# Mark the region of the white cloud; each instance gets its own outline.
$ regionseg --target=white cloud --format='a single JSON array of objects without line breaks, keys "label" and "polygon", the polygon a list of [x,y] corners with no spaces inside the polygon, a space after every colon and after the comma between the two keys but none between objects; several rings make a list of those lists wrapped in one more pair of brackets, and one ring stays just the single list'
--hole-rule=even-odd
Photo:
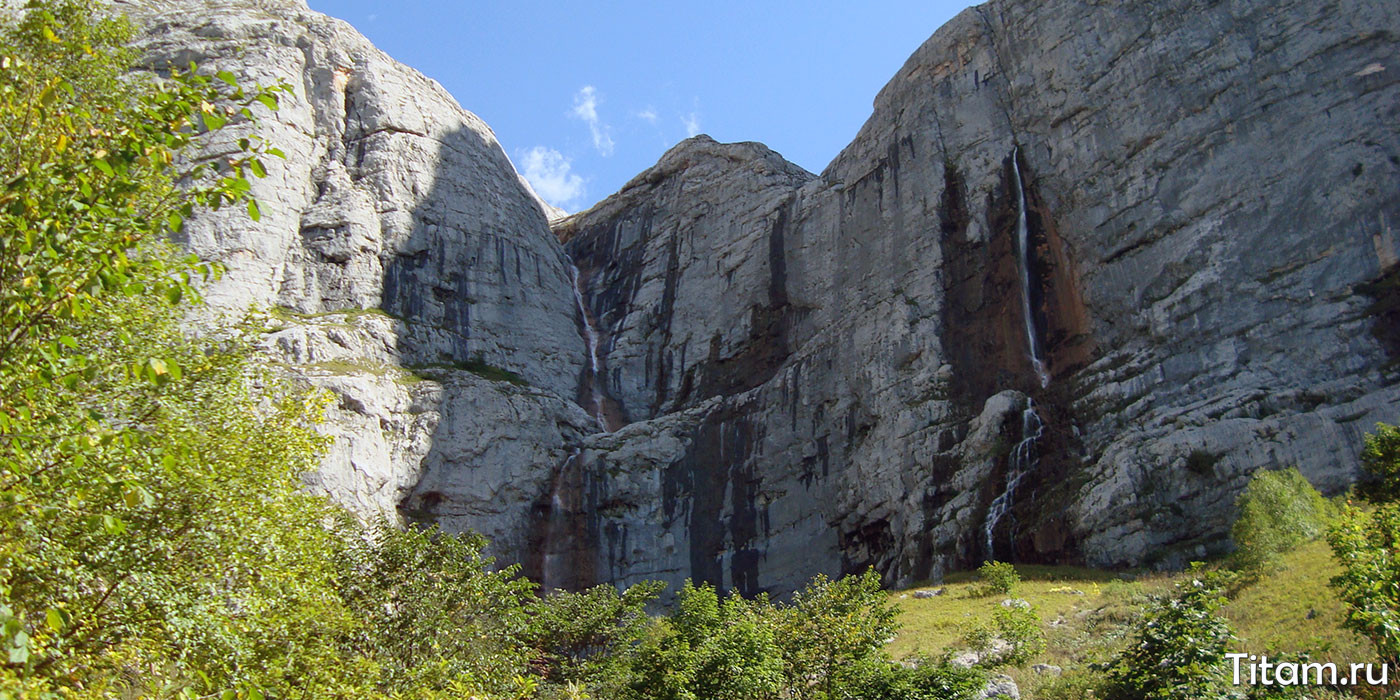
[{"label": "white cloud", "polygon": [[653,108],[648,107],[636,114],[637,117],[654,125],[658,119],[658,115]]},{"label": "white cloud", "polygon": [[367,21],[372,22],[376,21],[378,19],[378,15],[376,14],[369,14],[367,18]]},{"label": "white cloud", "polygon": [[687,137],[693,137],[701,132],[700,118],[698,112],[693,112],[680,118],[686,130]]},{"label": "white cloud", "polygon": [[565,209],[576,206],[585,191],[585,182],[581,176],[571,173],[571,161],[555,150],[542,146],[536,146],[520,155],[524,176],[537,193],[551,205]]},{"label": "white cloud", "polygon": [[589,127],[595,149],[603,156],[610,156],[614,148],[614,143],[610,134],[610,127],[601,121],[597,111],[598,99],[596,90],[593,86],[589,85],[584,87],[575,95],[572,115],[584,121]]}]

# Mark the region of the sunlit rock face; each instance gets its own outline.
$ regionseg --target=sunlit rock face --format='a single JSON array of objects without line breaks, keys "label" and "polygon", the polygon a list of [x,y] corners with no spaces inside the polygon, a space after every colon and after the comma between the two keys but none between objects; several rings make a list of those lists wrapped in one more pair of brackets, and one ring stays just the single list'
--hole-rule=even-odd
[{"label": "sunlit rock face", "polygon": [[1354,479],[1360,437],[1377,421],[1400,421],[1398,268],[1400,208],[1400,14],[1393,2],[1133,3],[994,1],[965,11],[928,39],[876,98],[870,120],[821,175],[806,172],[759,144],[720,144],[702,136],[680,143],[610,199],[553,225],[485,126],[433,82],[387,58],[345,24],[287,2],[117,2],[146,28],[139,45],[150,68],[196,60],[263,84],[285,79],[296,91],[260,130],[289,156],[254,186],[264,215],[256,224],[235,211],[200,215],[184,233],[186,245],[230,269],[208,293],[216,308],[283,307],[262,343],[281,366],[337,397],[326,428],[337,440],[314,484],[361,513],[383,512],[492,536],[497,554],[554,586],[694,577],[747,593],[786,593],[812,576],[876,568],[894,585],[990,558],[1117,565],[1176,564],[1223,546],[1234,497],[1255,469],[1296,466],[1320,488],[1336,491]]},{"label": "sunlit rock face", "polygon": [[[920,47],[878,96],[866,127],[819,177],[804,173],[759,145],[685,141],[613,197],[555,227],[588,280],[587,300],[607,337],[608,388],[638,425],[585,444],[598,492],[599,565],[614,580],[694,575],[745,591],[786,590],[816,571],[840,574],[874,564],[891,583],[923,578],[988,557],[1110,565],[1173,564],[1222,547],[1235,495],[1255,469],[1297,466],[1319,487],[1335,492],[1353,479],[1361,434],[1400,413],[1393,273],[1400,211],[1400,65],[1395,62],[1400,17],[1392,3],[1120,4],[993,2],[965,11]],[[1034,471],[1021,477],[1009,509],[984,540],[989,505],[1006,490],[1012,450],[1024,440],[1024,397],[1032,398],[1043,427]],[[1041,345],[1046,382],[1032,364],[1027,325]],[[1028,246],[1016,240],[1024,212]]]},{"label": "sunlit rock face", "polygon": [[[457,104],[437,83],[390,59],[347,24],[288,1],[214,1],[202,2],[116,2],[144,28],[138,42],[144,64],[157,71],[195,61],[210,70],[229,69],[245,84],[286,82],[292,89],[275,114],[263,113],[258,132],[287,156],[268,160],[269,177],[252,183],[263,215],[253,223],[241,209],[200,214],[184,229],[183,242],[199,255],[222,262],[228,272],[206,292],[212,307],[236,313],[251,305],[277,311],[261,344],[289,373],[335,395],[325,428],[336,440],[312,484],[362,515],[411,516],[488,534],[502,559],[521,560],[532,526],[529,505],[551,482],[551,474],[590,423],[572,399],[583,364],[567,257],[548,228],[542,205],[518,175],[487,125]],[[199,156],[215,158],[249,130],[237,127]]]}]

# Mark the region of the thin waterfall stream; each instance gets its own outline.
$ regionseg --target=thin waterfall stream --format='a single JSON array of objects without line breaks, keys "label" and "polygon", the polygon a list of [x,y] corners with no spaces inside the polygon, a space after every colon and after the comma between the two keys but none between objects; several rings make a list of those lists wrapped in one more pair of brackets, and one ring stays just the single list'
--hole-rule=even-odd
[{"label": "thin waterfall stream", "polygon": [[[985,552],[989,560],[994,558],[995,529],[1003,517],[1010,511],[1016,489],[1025,475],[1035,470],[1039,462],[1038,443],[1046,428],[1036,409],[1033,399],[1027,397],[1025,406],[1021,413],[1021,439],[1012,450],[1008,459],[1005,486],[989,505],[984,526]],[[1026,196],[1019,166],[1019,145],[1012,152],[1012,168],[1017,204],[1017,228],[1018,266],[1023,322],[1030,359],[1042,389],[1048,387],[1049,377],[1043,358],[1040,340],[1034,322],[1031,293],[1030,246]]]},{"label": "thin waterfall stream", "polygon": [[[550,486],[550,501],[543,541],[543,553],[540,573],[542,590],[564,589],[583,580],[580,569],[588,555],[584,516],[584,479],[581,447],[574,447],[559,467]],[[624,424],[621,412],[607,394],[604,384],[604,368],[600,353],[603,336],[585,300],[586,280],[577,266],[570,266],[573,293],[581,320],[581,328],[589,359],[585,375],[580,381],[579,402],[595,420],[600,431],[605,433],[612,432]]]},{"label": "thin waterfall stream", "polygon": [[551,499],[548,518],[546,525],[540,575],[542,592],[566,587],[571,574],[576,574],[577,555],[580,550],[579,538],[583,534],[575,521],[582,504],[582,475],[578,472],[581,449],[575,447],[556,472],[551,488]]},{"label": "thin waterfall stream", "polygon": [[1018,216],[1017,221],[1018,264],[1024,326],[1031,361],[1042,388],[1048,387],[1049,377],[1043,359],[1040,340],[1034,324],[1032,307],[1030,270],[1029,233],[1027,217],[1027,204],[1019,164],[1019,147],[1013,148],[1012,161],[1013,173],[1017,199]]},{"label": "thin waterfall stream", "polygon": [[605,409],[604,390],[602,385],[599,346],[602,337],[597,328],[595,320],[589,310],[584,298],[584,281],[577,266],[571,266],[571,276],[574,297],[582,320],[582,325],[589,358],[589,367],[581,402],[591,413],[604,433],[612,431]]}]

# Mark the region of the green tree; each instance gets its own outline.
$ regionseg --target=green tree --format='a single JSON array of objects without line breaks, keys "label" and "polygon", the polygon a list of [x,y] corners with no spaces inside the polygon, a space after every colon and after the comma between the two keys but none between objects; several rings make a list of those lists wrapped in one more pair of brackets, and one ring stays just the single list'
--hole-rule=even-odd
[{"label": "green tree", "polygon": [[870,568],[864,574],[833,581],[820,574],[801,591],[795,593],[791,605],[782,611],[780,641],[788,682],[794,697],[834,697],[838,689],[849,684],[859,664],[866,661],[889,662],[883,646],[898,631],[895,621],[897,611],[881,588],[879,574]]},{"label": "green tree", "polygon": [[1135,628],[1134,638],[1109,669],[1107,696],[1112,700],[1203,700],[1226,697],[1226,654],[1228,645],[1234,638],[1227,621],[1216,614],[1226,601],[1225,594],[1226,582],[1219,574],[1205,571],[1196,564],[1191,578],[1179,584],[1173,596],[1157,601]]},{"label": "green tree", "polygon": [[1361,456],[1362,477],[1358,487],[1359,494],[1368,500],[1377,503],[1400,501],[1400,428],[1382,423],[1377,423],[1375,432],[1366,436]]},{"label": "green tree", "polygon": [[1328,514],[1328,503],[1294,467],[1286,470],[1256,472],[1246,487],[1236,499],[1238,516],[1230,531],[1236,547],[1235,556],[1241,567],[1247,570],[1259,572],[1276,565],[1279,557],[1303,543],[1317,538],[1325,531]]},{"label": "green tree", "polygon": [[341,539],[345,543],[338,558],[341,599],[360,623],[341,638],[348,657],[370,671],[373,687],[384,694],[411,697],[435,697],[438,692],[450,697],[460,693],[513,697],[532,688],[525,678],[529,661],[527,604],[532,598],[534,584],[518,576],[518,565],[494,570],[494,561],[482,553],[487,542],[478,535],[454,535],[432,528],[396,528],[383,521],[361,530],[352,520],[342,518]]},{"label": "green tree", "polygon": [[1400,671],[1400,503],[1386,503],[1369,512],[1348,506],[1328,534],[1328,541],[1343,572],[1330,581],[1347,609],[1344,626],[1361,634],[1372,642],[1381,661],[1390,665],[1393,674]]},{"label": "green tree", "polygon": [[184,165],[190,147],[235,119],[251,123],[255,102],[273,108],[281,88],[241,90],[231,76],[172,71],[166,78],[128,73],[130,27],[77,0],[29,2],[16,24],[0,29],[0,415],[0,692],[28,698],[63,689],[69,696],[150,695],[240,689],[250,698],[266,689],[336,687],[331,640],[355,622],[334,597],[333,541],[323,524],[328,512],[322,501],[300,493],[298,474],[313,468],[323,441],[312,428],[321,407],[319,396],[295,394],[249,362],[248,337],[239,328],[192,338],[180,330],[180,303],[195,299],[195,278],[213,269],[176,253],[163,241],[197,208],[243,203],[257,216],[246,177],[264,173],[259,154],[274,152],[246,139],[239,152],[217,162]]},{"label": "green tree", "polygon": [[635,676],[631,686],[632,697],[662,700],[761,700],[777,698],[783,687],[783,657],[773,619],[773,608],[764,597],[750,602],[735,594],[721,599],[713,587],[706,585],[697,587],[687,582],[678,595],[675,612],[647,635],[638,650],[634,664]]},{"label": "green tree", "polygon": [[653,601],[664,587],[663,583],[651,581],[635,585],[620,593],[612,585],[600,585],[581,592],[554,591],[529,605],[532,618],[530,632],[531,644],[538,652],[536,664],[546,684],[545,693],[582,687],[590,696],[607,698],[620,696],[632,681],[630,657],[652,623],[644,608]]}]

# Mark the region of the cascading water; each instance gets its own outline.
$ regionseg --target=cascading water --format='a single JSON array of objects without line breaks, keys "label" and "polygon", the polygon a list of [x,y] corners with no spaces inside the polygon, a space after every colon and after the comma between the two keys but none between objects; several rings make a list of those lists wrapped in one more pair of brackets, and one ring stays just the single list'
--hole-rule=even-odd
[{"label": "cascading water", "polygon": [[1031,361],[1042,388],[1048,386],[1049,376],[1044,364],[1040,341],[1033,320],[1030,271],[1029,236],[1026,199],[1019,167],[1019,146],[1013,149],[1012,159],[1013,173],[1017,199],[1018,217],[1017,221],[1018,261],[1024,328],[1026,333]]},{"label": "cascading water", "polygon": [[571,274],[575,299],[581,316],[590,364],[586,389],[583,394],[581,403],[592,413],[602,431],[611,432],[605,404],[605,393],[602,384],[602,377],[599,347],[601,336],[597,329],[595,321],[588,309],[584,299],[584,282],[577,266],[571,266]]},{"label": "cascading water", "polygon": [[1005,489],[990,503],[984,526],[986,552],[989,559],[994,555],[994,531],[999,521],[1010,509],[1014,492],[1022,478],[1037,466],[1039,458],[1037,447],[1044,430],[1044,425],[1035,409],[1033,400],[1028,397],[1021,415],[1021,439],[1010,453]]},{"label": "cascading water", "polygon": [[579,545],[578,540],[581,534],[574,519],[580,508],[579,498],[582,487],[581,474],[576,474],[581,450],[576,447],[561,465],[551,486],[551,502],[544,536],[540,580],[542,590],[547,591],[565,587],[573,570]]},{"label": "cascading water", "polygon": [[[1027,396],[1026,405],[1021,414],[1021,438],[1009,456],[1005,487],[989,506],[984,525],[984,533],[986,554],[989,559],[994,557],[995,528],[1011,507],[1015,491],[1023,477],[1039,465],[1038,443],[1044,432],[1044,425],[1031,398]],[[1049,375],[1044,364],[1040,340],[1034,323],[1031,293],[1030,246],[1026,199],[1019,163],[1019,147],[1015,147],[1012,154],[1013,179],[1017,201],[1017,224],[1018,268],[1021,293],[1023,322],[1030,358],[1042,389],[1049,385]]]}]

